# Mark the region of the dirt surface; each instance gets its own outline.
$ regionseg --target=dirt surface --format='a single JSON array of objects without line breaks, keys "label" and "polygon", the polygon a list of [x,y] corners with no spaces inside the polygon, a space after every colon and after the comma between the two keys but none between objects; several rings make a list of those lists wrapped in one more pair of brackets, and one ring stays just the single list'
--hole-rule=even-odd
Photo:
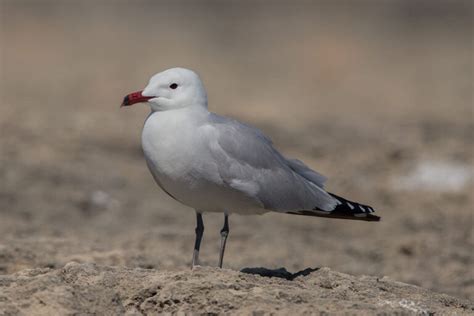
[{"label": "dirt surface", "polygon": [[[184,2],[124,1],[2,1],[0,9],[1,27],[0,174],[0,314],[101,313],[180,311],[208,312],[309,313],[320,311],[358,313],[471,313],[474,296],[473,253],[473,92],[472,2],[466,1],[417,1],[333,2],[282,2],[270,7],[263,2],[223,5],[216,3],[199,6]],[[190,272],[195,222],[194,211],[178,203],[159,190],[146,167],[140,145],[140,131],[149,109],[142,105],[120,110],[119,105],[124,94],[143,88],[151,74],[175,66],[190,67],[200,73],[209,93],[210,110],[239,119],[262,129],[286,156],[298,158],[328,177],[327,190],[374,207],[383,220],[377,224],[276,214],[257,216],[231,216],[224,270],[203,268]],[[205,231],[201,252],[202,266],[216,266],[223,215],[204,214]],[[238,273],[242,269],[255,267],[301,271],[318,270],[291,280]]]},{"label": "dirt surface", "polygon": [[210,315],[229,313],[258,315],[265,314],[283,315],[296,314],[333,314],[356,313],[373,314],[468,315],[474,312],[474,306],[466,301],[441,294],[435,294],[423,288],[394,281],[388,278],[380,278],[364,276],[356,277],[323,268],[313,271],[304,271],[290,281],[283,276],[292,277],[291,273],[279,270],[251,269],[245,273],[224,269],[198,267],[193,270],[171,271],[148,270],[136,268],[98,266],[94,264],[80,264],[71,262],[60,269],[37,268],[23,271],[0,278],[0,286],[6,289],[0,295],[3,313],[7,315],[25,314],[64,315],[105,313],[112,315],[133,315],[175,313],[200,313]]}]

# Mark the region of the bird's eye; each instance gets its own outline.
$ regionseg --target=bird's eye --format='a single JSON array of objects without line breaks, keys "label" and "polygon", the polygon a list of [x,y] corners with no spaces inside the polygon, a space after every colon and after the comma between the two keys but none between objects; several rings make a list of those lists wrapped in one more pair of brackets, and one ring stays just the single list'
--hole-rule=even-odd
[{"label": "bird's eye", "polygon": [[171,89],[176,89],[178,86],[178,84],[174,83],[169,86]]}]

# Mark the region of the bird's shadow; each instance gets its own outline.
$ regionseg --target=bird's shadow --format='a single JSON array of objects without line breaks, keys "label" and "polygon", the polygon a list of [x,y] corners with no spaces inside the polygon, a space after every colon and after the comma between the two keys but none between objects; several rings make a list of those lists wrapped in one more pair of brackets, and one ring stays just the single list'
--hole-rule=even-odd
[{"label": "bird's shadow", "polygon": [[271,277],[269,278],[275,277],[285,279],[291,281],[300,276],[306,276],[320,269],[321,268],[307,268],[303,270],[299,271],[295,273],[288,272],[284,267],[276,269],[269,269],[262,267],[254,267],[256,268],[246,267],[248,268],[243,268],[240,272],[249,274],[258,275],[265,277]]}]

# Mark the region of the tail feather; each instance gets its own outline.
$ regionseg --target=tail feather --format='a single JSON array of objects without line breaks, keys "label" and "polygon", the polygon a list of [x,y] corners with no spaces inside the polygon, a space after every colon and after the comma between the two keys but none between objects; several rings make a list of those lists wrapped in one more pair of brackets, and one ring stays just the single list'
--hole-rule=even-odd
[{"label": "tail feather", "polygon": [[380,221],[380,217],[372,214],[375,210],[370,206],[361,204],[356,202],[350,201],[334,194],[327,192],[339,202],[333,210],[329,212],[318,209],[317,207],[312,210],[296,211],[286,212],[289,214],[309,216],[324,217],[329,218],[348,219],[352,220],[373,221]]}]

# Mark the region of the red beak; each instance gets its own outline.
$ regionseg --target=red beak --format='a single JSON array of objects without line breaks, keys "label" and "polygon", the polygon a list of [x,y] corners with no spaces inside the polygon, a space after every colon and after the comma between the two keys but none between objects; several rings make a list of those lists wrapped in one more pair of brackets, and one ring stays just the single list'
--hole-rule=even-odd
[{"label": "red beak", "polygon": [[125,106],[129,106],[135,104],[135,103],[146,102],[150,99],[154,98],[152,97],[147,97],[142,95],[142,91],[138,91],[129,94],[125,96],[121,105],[121,107]]}]

